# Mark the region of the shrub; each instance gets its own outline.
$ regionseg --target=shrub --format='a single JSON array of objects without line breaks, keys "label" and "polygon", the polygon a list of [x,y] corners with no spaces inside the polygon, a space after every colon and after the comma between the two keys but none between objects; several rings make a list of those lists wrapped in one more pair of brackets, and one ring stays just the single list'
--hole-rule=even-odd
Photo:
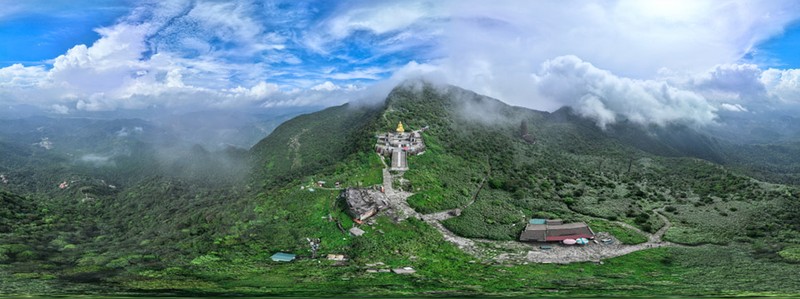
[{"label": "shrub", "polygon": [[220,260],[220,258],[212,254],[207,254],[209,255],[202,255],[197,257],[191,261],[191,264],[200,266],[206,264]]},{"label": "shrub", "polygon": [[791,262],[800,262],[800,246],[791,246],[793,247],[788,247],[784,249],[777,253],[781,256],[781,257]]}]

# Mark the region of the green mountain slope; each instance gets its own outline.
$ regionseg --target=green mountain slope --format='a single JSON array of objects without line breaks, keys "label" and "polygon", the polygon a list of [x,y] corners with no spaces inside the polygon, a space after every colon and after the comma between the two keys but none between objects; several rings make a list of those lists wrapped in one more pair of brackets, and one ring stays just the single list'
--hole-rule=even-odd
[{"label": "green mountain slope", "polygon": [[[0,264],[0,270],[29,275],[61,278],[65,282],[86,282],[99,283],[135,265],[163,266],[166,262],[213,250],[215,238],[226,235],[231,227],[252,217],[253,205],[243,193],[247,151],[233,148],[217,152],[210,152],[198,146],[192,147],[141,120],[103,120],[33,118],[17,120],[3,120],[0,134],[0,190],[4,195],[1,245],[15,246],[12,254]],[[0,287],[3,293],[13,290],[61,289],[50,280],[43,280],[44,285],[28,283],[23,277],[19,279],[2,276],[0,280],[16,282]],[[49,150],[39,143],[45,136],[53,144]],[[17,258],[17,252],[26,252],[23,259]]]},{"label": "green mountain slope", "polygon": [[[32,220],[10,225],[10,238],[24,227],[35,228],[42,237],[33,258],[2,261],[0,277],[16,283],[0,290],[15,290],[45,286],[57,290],[82,287],[71,282],[101,283],[121,291],[198,294],[309,295],[523,295],[550,294],[553,290],[581,295],[796,293],[800,280],[793,280],[800,267],[792,257],[800,243],[800,224],[795,216],[800,209],[800,191],[793,187],[756,181],[744,175],[744,168],[715,164],[735,161],[725,143],[680,126],[645,128],[623,122],[603,129],[565,109],[550,113],[516,107],[452,86],[437,86],[422,82],[408,82],[394,89],[383,103],[372,105],[345,105],[293,118],[280,126],[247,153],[231,152],[251,165],[250,177],[242,182],[211,184],[218,172],[203,170],[200,179],[166,175],[142,178],[121,189],[109,190],[89,179],[49,200],[34,197],[35,202],[16,218]],[[428,149],[423,155],[408,157],[410,169],[391,185],[413,192],[407,203],[421,216],[456,209],[460,212],[439,223],[457,236],[481,240],[476,248],[449,242],[432,222],[411,217],[397,223],[391,215],[379,215],[372,223],[359,226],[367,232],[356,238],[345,231],[354,226],[334,181],[345,187],[382,185],[384,160],[372,152],[376,134],[393,129],[400,120],[410,131],[427,127],[423,134]],[[611,232],[620,242],[642,243],[645,235],[670,225],[662,239],[677,245],[639,251],[597,263],[587,262],[557,265],[526,262],[526,252],[534,247],[512,246],[530,217],[560,218],[569,221],[588,221],[596,230]],[[345,254],[349,259],[344,263],[312,258],[307,237],[321,240],[320,254]],[[196,148],[178,169],[218,156]],[[272,262],[269,257],[278,251],[296,253],[301,258],[291,263]],[[410,276],[377,271],[410,266],[418,272]],[[76,170],[66,162],[63,172]],[[95,200],[81,200],[87,192]],[[746,155],[759,155],[758,147]]]},{"label": "green mountain slope", "polygon": [[[668,127],[649,135],[645,129],[619,125],[606,131],[601,130],[590,121],[571,115],[566,108],[551,114],[507,106],[495,100],[453,87],[441,89],[428,86],[418,90],[411,88],[397,90],[389,96],[386,116],[389,124],[401,120],[412,126],[430,125],[425,137],[432,145],[431,155],[410,158],[412,168],[406,176],[418,191],[410,200],[412,206],[423,212],[432,212],[463,207],[483,177],[487,179],[486,202],[482,201],[484,192],[480,193],[475,204],[465,208],[462,216],[448,220],[444,225],[464,236],[515,240],[527,216],[538,214],[577,220],[586,215],[631,222],[648,231],[656,231],[663,223],[652,210],[665,208],[695,210],[700,206],[708,206],[715,211],[700,213],[711,217],[708,222],[691,222],[686,215],[674,216],[682,221],[674,227],[693,231],[692,237],[701,242],[723,242],[743,233],[747,227],[740,225],[744,219],[756,219],[750,213],[756,210],[731,207],[730,200],[749,201],[748,205],[769,200],[755,206],[781,206],[783,200],[791,200],[792,194],[779,187],[764,187],[737,173],[701,160],[671,157],[680,156],[721,157],[718,141],[689,132],[668,133]],[[522,121],[536,141],[532,144],[521,138]],[[675,233],[672,241],[695,243],[690,237]],[[707,225],[716,225],[715,231],[699,229]]]},{"label": "green mountain slope", "polygon": [[[36,204],[30,200],[5,191],[0,191],[0,233],[3,237],[3,240],[9,243],[25,244],[28,241],[27,238],[33,237],[30,231],[26,231],[26,234],[20,234],[15,232],[15,230],[26,230],[27,227],[34,225],[37,221],[41,220],[41,216]],[[4,255],[0,255],[0,260],[7,261],[12,257],[8,257],[8,252],[4,252]]]},{"label": "green mountain slope", "polygon": [[284,123],[277,127],[274,132],[254,146],[251,150],[257,179],[267,186],[278,186],[326,168],[331,168],[349,156],[355,153],[368,151],[372,146],[370,138],[378,128],[376,122],[381,107],[373,106],[347,104],[342,106],[333,107],[314,113],[299,116]]},{"label": "green mountain slope", "polygon": [[[429,149],[424,155],[410,157],[404,188],[414,192],[408,203],[422,214],[462,208],[460,216],[444,220],[444,226],[461,236],[500,240],[516,240],[526,220],[531,216],[563,218],[568,221],[589,221],[599,227],[612,226],[610,221],[621,221],[653,233],[664,225],[663,214],[672,224],[665,237],[669,241],[700,247],[657,250],[644,254],[667,254],[665,260],[653,259],[662,268],[653,273],[685,273],[685,284],[692,280],[701,280],[721,290],[788,290],[786,284],[772,284],[756,275],[744,279],[760,282],[759,286],[701,273],[727,267],[725,263],[705,264],[698,256],[714,256],[713,251],[732,253],[752,271],[790,274],[796,267],[777,253],[798,243],[798,225],[789,215],[798,207],[797,189],[754,181],[736,171],[702,160],[684,156],[697,156],[714,161],[727,159],[724,144],[686,128],[674,132],[659,128],[643,128],[622,124],[605,131],[596,127],[593,122],[570,114],[568,110],[548,113],[508,106],[498,101],[456,88],[411,83],[397,88],[389,95],[384,106],[361,128],[378,128],[373,131],[354,134],[354,128],[342,130],[338,136],[359,139],[368,152],[375,133],[393,129],[399,120],[410,129],[429,128],[424,134]],[[298,188],[316,180],[345,179],[376,169],[363,153],[348,146],[354,143],[305,152],[288,149],[293,136],[303,136],[305,128],[327,127],[336,114],[349,115],[342,107],[318,115],[312,114],[276,131],[281,134],[267,138],[254,153],[269,155],[260,165],[270,167],[267,161],[284,162],[276,171],[291,174],[293,178],[277,192],[264,192],[259,197],[259,223],[251,227],[254,231],[279,237],[280,241],[252,239],[240,244],[261,244],[271,252],[282,250],[309,254],[304,237],[319,237],[328,251],[348,254],[359,265],[382,261],[395,266],[412,264],[423,270],[423,277],[437,277],[421,289],[445,289],[448,279],[461,280],[460,286],[485,285],[466,282],[463,271],[486,272],[463,265],[471,258],[444,243],[424,224],[412,219],[405,224],[394,224],[383,217],[363,238],[349,238],[336,230],[335,222],[325,220],[329,214],[338,219],[347,227],[352,224],[342,214],[344,207],[336,202],[337,192],[308,192]],[[310,171],[287,164],[285,159],[298,151],[304,158],[318,153],[313,161],[338,161]],[[283,270],[308,271],[307,264],[300,263],[292,267],[271,267],[260,275],[271,273],[294,277]],[[329,272],[379,283],[375,279],[338,268]],[[427,264],[447,255],[457,256],[447,265]],[[626,269],[636,264],[627,258],[617,266]],[[389,279],[392,285],[402,289],[403,280]],[[536,273],[547,268],[516,267]],[[611,278],[615,287],[625,288],[626,283]],[[360,283],[350,287],[362,291],[368,287]],[[331,145],[335,135],[318,143]],[[447,249],[430,251],[434,243]],[[408,256],[422,256],[423,261],[412,261]],[[506,283],[498,283],[499,289],[510,290]],[[406,233],[389,233],[399,229]]]}]

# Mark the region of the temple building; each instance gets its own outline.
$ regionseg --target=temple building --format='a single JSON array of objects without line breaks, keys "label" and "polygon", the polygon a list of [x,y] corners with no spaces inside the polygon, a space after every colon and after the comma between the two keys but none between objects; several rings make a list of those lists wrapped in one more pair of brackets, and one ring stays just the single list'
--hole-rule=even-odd
[{"label": "temple building", "polygon": [[407,159],[407,155],[417,155],[423,153],[426,149],[422,138],[421,131],[416,131],[406,132],[402,122],[399,122],[395,132],[389,132],[377,136],[376,152],[385,156],[391,157],[391,170],[403,171],[408,170]]}]

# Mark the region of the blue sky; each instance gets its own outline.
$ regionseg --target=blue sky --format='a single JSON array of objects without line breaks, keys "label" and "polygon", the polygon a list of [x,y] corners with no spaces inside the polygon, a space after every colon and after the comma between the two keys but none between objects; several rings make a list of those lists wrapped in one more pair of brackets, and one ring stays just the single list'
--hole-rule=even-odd
[{"label": "blue sky", "polygon": [[89,1],[22,1],[0,0],[0,39],[0,105],[34,105],[55,113],[142,108],[206,108],[332,105],[367,98],[380,99],[391,87],[406,78],[417,77],[462,86],[516,105],[549,111],[567,104],[604,124],[621,117],[659,123],[681,120],[711,123],[720,109],[745,113],[800,102],[800,54],[800,5],[795,1],[686,0],[526,1],[285,1],[257,0]]},{"label": "blue sky", "polygon": [[[130,8],[128,3],[121,1],[24,1],[22,5],[15,8],[13,12],[0,18],[1,23],[0,32],[3,42],[0,46],[0,68],[16,63],[37,64],[46,64],[46,61],[52,59],[78,44],[90,44],[100,37],[93,29],[111,24],[117,19],[128,13]],[[92,3],[101,3],[101,6],[92,5]]]},{"label": "blue sky", "polygon": [[769,67],[788,68],[793,69],[800,68],[800,22],[795,22],[786,28],[784,33],[775,36],[767,40],[757,44],[753,52],[745,56],[743,60]]},{"label": "blue sky", "polygon": [[[261,26],[258,33],[266,35],[273,34],[283,36],[275,42],[280,44],[279,52],[272,49],[249,50],[252,36],[236,37],[233,31],[242,28],[230,28],[229,31],[198,27],[195,19],[186,16],[198,6],[190,2],[173,2],[181,8],[166,15],[158,15],[158,10],[164,9],[156,2],[116,1],[73,1],[69,2],[33,1],[17,5],[14,12],[3,17],[0,34],[5,42],[0,47],[0,68],[16,64],[50,66],[53,59],[77,45],[90,45],[102,37],[96,28],[111,27],[118,23],[155,22],[162,28],[149,33],[145,38],[148,48],[142,55],[142,60],[160,52],[169,52],[187,59],[201,59],[212,52],[218,52],[216,59],[231,64],[269,65],[271,81],[288,86],[303,87],[319,80],[328,72],[336,72],[327,80],[352,84],[378,80],[388,77],[392,70],[414,60],[430,59],[429,53],[433,40],[419,40],[395,49],[387,49],[376,45],[389,43],[398,32],[374,32],[366,28],[348,28],[347,36],[332,45],[318,45],[326,48],[308,47],[301,38],[293,38],[319,28],[320,24],[345,8],[330,1],[236,2],[210,2],[234,10],[247,10],[247,18]],[[225,78],[234,84],[249,84],[252,78],[234,72]],[[181,39],[196,39],[205,45],[188,45]],[[138,10],[150,10],[141,14]]]}]

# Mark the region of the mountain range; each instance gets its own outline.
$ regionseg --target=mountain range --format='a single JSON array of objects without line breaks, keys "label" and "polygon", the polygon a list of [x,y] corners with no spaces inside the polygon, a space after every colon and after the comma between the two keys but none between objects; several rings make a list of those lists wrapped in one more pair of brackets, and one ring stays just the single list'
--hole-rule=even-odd
[{"label": "mountain range", "polygon": [[[795,294],[800,280],[792,279],[800,269],[800,188],[800,146],[790,135],[773,145],[735,138],[691,125],[646,126],[623,120],[602,128],[566,107],[550,113],[518,107],[453,86],[409,80],[393,89],[383,101],[351,103],[314,112],[294,111],[248,119],[234,128],[248,128],[297,115],[270,130],[234,129],[215,135],[243,146],[214,146],[187,132],[203,130],[197,116],[185,116],[183,124],[138,119],[32,118],[0,120],[0,173],[8,182],[0,182],[0,294],[61,294],[75,291],[100,293],[396,296],[400,295],[591,294],[643,295],[656,294]],[[530,218],[557,218],[569,222],[585,222],[619,244],[621,254],[560,263],[557,250],[549,253],[516,241]],[[341,196],[343,187],[387,186],[403,196],[400,205],[411,209],[381,213],[366,224],[354,223]],[[400,121],[409,130],[421,130],[428,151],[408,158],[409,170],[399,174],[383,171],[388,161],[373,152],[377,134],[394,130]],[[345,255],[346,262],[313,258],[308,239],[320,239],[320,253]],[[272,262],[269,257],[275,252],[297,253],[299,259],[289,263]],[[383,273],[382,269],[414,268],[414,275]],[[247,149],[254,135],[268,130],[270,134]],[[367,233],[353,237],[346,229],[357,226]]]}]

